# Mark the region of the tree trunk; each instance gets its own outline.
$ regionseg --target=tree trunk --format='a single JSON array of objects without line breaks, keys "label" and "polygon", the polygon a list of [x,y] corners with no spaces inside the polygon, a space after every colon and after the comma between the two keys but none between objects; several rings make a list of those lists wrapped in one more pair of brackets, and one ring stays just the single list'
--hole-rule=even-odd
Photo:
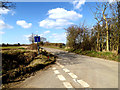
[{"label": "tree trunk", "polygon": [[105,18],[106,26],[106,51],[109,51],[109,34],[108,27],[108,23],[106,18],[104,14],[103,15],[104,20]]},{"label": "tree trunk", "polygon": [[102,40],[101,49],[103,52],[103,42],[104,44],[103,37],[103,31],[102,33]]},{"label": "tree trunk", "polygon": [[109,36],[110,42],[109,40],[110,45],[108,46],[110,46],[109,50],[112,51],[112,40],[111,29],[110,31],[110,38]]},{"label": "tree trunk", "polygon": [[97,34],[97,51],[99,51],[99,31]]}]

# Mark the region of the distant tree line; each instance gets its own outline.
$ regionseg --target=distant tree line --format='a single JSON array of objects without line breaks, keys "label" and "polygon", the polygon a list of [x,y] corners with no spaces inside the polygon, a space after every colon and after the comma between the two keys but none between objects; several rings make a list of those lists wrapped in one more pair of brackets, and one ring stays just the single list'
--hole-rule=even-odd
[{"label": "distant tree line", "polygon": [[84,25],[84,22],[83,24],[78,26],[79,25],[72,25],[69,27],[65,29],[67,33],[67,46],[73,49],[73,50],[80,49],[84,51],[86,50],[103,51],[108,51],[106,52],[113,51],[119,53],[120,47],[120,16],[120,2],[116,2],[111,4],[107,2],[102,2],[104,3],[96,3],[96,8],[95,6],[96,11],[93,12],[95,19],[97,22],[91,29]]},{"label": "distant tree line", "polygon": [[8,46],[28,46],[28,44],[19,44],[21,43],[14,44],[10,44],[6,43],[8,44],[3,43],[1,44],[0,45],[1,46],[3,47]]},{"label": "distant tree line", "polygon": [[52,43],[46,42],[45,41],[44,46],[52,46],[61,48],[66,45],[63,43]]},{"label": "distant tree line", "polygon": [[[45,47],[43,46],[52,47],[57,47],[61,48],[65,46],[65,44],[63,43],[56,43],[44,42],[40,42],[38,43],[40,47]],[[37,43],[32,43],[34,44],[30,44],[30,49],[37,49]]]}]

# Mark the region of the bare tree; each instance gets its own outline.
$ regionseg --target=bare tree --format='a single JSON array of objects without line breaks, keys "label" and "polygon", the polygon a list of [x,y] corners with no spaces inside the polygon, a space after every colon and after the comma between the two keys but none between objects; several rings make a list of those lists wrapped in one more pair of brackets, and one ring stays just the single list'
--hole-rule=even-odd
[{"label": "bare tree", "polygon": [[46,38],[44,37],[40,37],[41,42],[45,42],[46,40]]},{"label": "bare tree", "polygon": [[109,51],[109,30],[108,21],[111,20],[110,13],[108,13],[108,8],[109,10],[110,6],[109,2],[101,2],[103,3],[98,3],[100,4],[96,3],[96,10],[95,15],[97,15],[97,17],[95,18],[98,22],[98,25],[101,21],[105,21],[106,35],[106,51]]},{"label": "bare tree", "polygon": [[29,41],[33,44],[34,44],[34,36],[36,36],[32,33],[33,34],[29,37]]}]

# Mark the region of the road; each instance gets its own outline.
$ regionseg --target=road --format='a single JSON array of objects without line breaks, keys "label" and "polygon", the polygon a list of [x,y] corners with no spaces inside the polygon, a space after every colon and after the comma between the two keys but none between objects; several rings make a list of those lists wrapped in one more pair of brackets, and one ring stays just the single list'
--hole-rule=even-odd
[{"label": "road", "polygon": [[50,48],[43,48],[46,50],[58,56],[58,58],[56,64],[52,65],[51,67],[46,70],[40,71],[37,72],[36,75],[29,78],[24,81],[18,85],[14,86],[16,87],[21,88],[118,88],[118,63],[113,61],[97,58],[81,55],[76,54],[72,53],[68,53],[68,52],[56,49]]}]

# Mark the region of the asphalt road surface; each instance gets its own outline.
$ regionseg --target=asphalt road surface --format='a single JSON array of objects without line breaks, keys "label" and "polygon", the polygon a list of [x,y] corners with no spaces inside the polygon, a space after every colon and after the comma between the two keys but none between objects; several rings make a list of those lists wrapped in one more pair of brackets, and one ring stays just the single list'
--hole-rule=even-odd
[{"label": "asphalt road surface", "polygon": [[72,53],[68,53],[68,52],[56,49],[48,48],[43,48],[46,50],[58,56],[59,57],[57,60],[56,64],[52,65],[51,67],[46,70],[40,71],[37,72],[36,75],[29,78],[24,81],[18,85],[14,86],[16,87],[21,88],[89,88],[118,88],[118,64],[117,62],[103,59],[97,58],[81,55],[76,54]]}]

